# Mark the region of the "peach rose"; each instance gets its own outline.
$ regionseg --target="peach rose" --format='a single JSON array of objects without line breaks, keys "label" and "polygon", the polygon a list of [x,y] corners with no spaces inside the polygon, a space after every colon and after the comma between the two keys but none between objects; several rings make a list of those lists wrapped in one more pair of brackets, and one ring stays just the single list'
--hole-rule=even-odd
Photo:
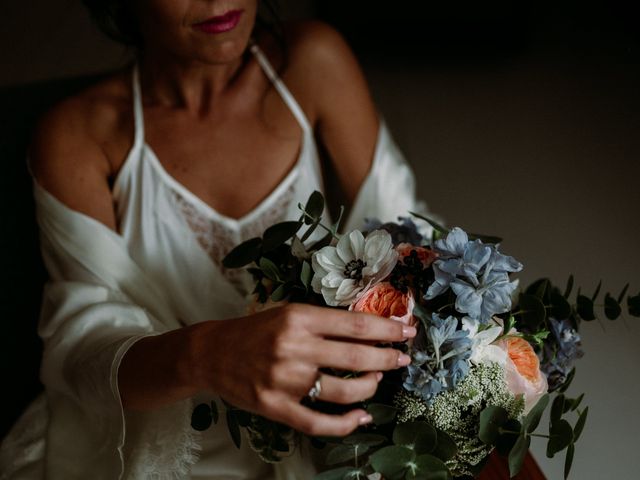
[{"label": "peach rose", "polygon": [[415,250],[424,267],[428,267],[438,257],[437,253],[430,249],[413,245],[408,243],[399,243],[395,248],[399,255],[399,260],[402,260],[406,257],[410,256],[412,250]]},{"label": "peach rose", "polygon": [[373,285],[361,293],[349,307],[349,311],[372,313],[398,321],[408,325],[416,325],[412,313],[415,303],[411,291],[405,294],[395,288],[388,282],[381,282]]},{"label": "peach rose", "polygon": [[515,395],[523,394],[525,403],[524,414],[528,413],[543,395],[547,392],[548,388],[547,380],[544,374],[540,371],[539,360],[532,347],[529,342],[520,337],[509,337],[505,340],[501,341],[503,347],[507,352],[507,358],[505,368],[505,380],[510,391]]}]

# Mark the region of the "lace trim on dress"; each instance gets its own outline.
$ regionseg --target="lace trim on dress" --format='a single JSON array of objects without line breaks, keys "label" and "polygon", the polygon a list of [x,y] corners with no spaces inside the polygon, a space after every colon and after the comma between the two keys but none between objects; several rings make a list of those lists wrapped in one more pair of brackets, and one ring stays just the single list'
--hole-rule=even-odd
[{"label": "lace trim on dress", "polygon": [[272,206],[261,215],[251,222],[247,223],[231,225],[215,220],[203,209],[188,200],[174,189],[172,193],[175,204],[200,245],[223,275],[244,297],[249,294],[253,286],[250,274],[244,269],[227,269],[222,264],[223,258],[238,244],[251,238],[262,236],[264,230],[275,223],[285,220],[295,193],[295,180],[273,202]]}]

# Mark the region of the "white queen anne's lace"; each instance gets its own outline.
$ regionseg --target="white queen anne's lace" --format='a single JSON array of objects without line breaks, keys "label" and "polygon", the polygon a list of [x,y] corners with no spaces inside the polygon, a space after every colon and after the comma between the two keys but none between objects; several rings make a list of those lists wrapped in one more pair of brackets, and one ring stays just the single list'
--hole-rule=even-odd
[{"label": "white queen anne's lace", "polygon": [[329,306],[349,306],[363,290],[370,285],[383,280],[394,268],[398,259],[398,254],[394,248],[390,234],[383,230],[377,230],[372,232],[365,238],[360,231],[354,230],[340,238],[336,246],[327,246],[314,253],[312,257],[312,265],[314,272],[312,287],[316,293],[321,293]]}]

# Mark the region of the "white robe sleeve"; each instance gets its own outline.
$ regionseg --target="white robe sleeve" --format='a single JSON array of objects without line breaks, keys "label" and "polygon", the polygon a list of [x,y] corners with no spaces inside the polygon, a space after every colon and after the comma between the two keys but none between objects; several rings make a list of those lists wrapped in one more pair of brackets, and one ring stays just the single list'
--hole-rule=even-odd
[{"label": "white robe sleeve", "polygon": [[346,232],[356,229],[362,229],[366,220],[371,219],[376,219],[382,222],[397,222],[399,216],[411,218],[418,227],[419,232],[427,238],[431,237],[432,227],[426,222],[410,215],[410,211],[422,214],[427,214],[427,208],[425,203],[416,197],[416,184],[415,177],[411,168],[392,138],[385,122],[381,120],[374,156],[370,170],[357,195],[352,208],[342,230]]},{"label": "white robe sleeve", "polygon": [[[48,414],[45,455],[42,459],[45,478],[55,479],[86,479],[153,478],[164,479],[187,478],[189,465],[195,461],[196,437],[190,426],[191,401],[187,400],[153,412],[132,414],[123,410],[118,387],[118,369],[125,352],[140,338],[181,327],[162,293],[129,256],[123,238],[96,220],[68,208],[34,182],[37,218],[40,229],[43,259],[50,276],[44,292],[39,332],[44,344],[41,379],[45,387],[46,402],[40,402]],[[11,467],[17,474],[6,478],[23,478],[19,472],[22,467],[14,462]]]}]

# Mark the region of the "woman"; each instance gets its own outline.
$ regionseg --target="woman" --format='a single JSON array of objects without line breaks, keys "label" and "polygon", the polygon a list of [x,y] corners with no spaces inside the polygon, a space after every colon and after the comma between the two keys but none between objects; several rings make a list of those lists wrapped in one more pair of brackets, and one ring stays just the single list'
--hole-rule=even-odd
[{"label": "woman", "polygon": [[[44,257],[52,279],[46,290],[40,332],[45,344],[42,377],[47,397],[32,407],[26,419],[40,418],[48,410],[45,447],[13,462],[11,478],[116,478],[311,478],[313,470],[307,455],[300,452],[275,467],[263,464],[244,444],[238,451],[221,424],[199,437],[188,426],[194,400],[219,396],[232,404],[286,424],[311,435],[345,435],[372,418],[361,408],[339,415],[324,415],[300,404],[319,383],[319,399],[347,405],[372,396],[382,372],[409,364],[409,357],[396,350],[370,347],[373,342],[400,341],[415,336],[415,329],[381,317],[295,304],[247,316],[248,275],[223,269],[221,259],[236,243],[259,234],[271,223],[300,216],[296,205],[330,181],[333,201],[354,206],[344,228],[356,228],[368,215],[390,220],[416,206],[412,174],[380,123],[357,62],[339,35],[324,24],[308,23],[285,27],[286,50],[266,30],[256,27],[257,0],[143,0],[87,2],[138,44],[137,64],[59,104],[40,121],[30,152]],[[359,379],[341,379],[317,373],[324,366],[365,372]],[[330,159],[321,163],[315,141]]]}]

